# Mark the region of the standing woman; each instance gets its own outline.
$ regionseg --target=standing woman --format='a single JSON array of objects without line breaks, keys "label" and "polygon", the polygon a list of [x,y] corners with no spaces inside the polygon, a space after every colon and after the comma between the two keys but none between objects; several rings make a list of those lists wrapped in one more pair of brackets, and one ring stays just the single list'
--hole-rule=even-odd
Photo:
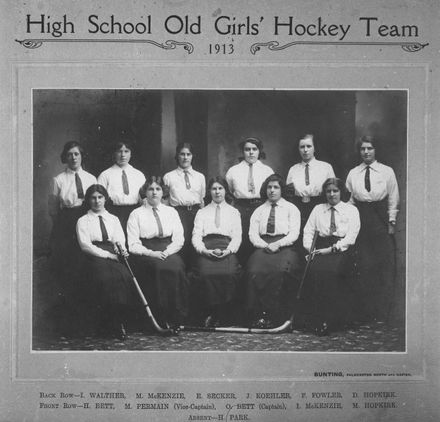
[{"label": "standing woman", "polygon": [[322,189],[326,203],[316,205],[312,211],[304,229],[303,246],[309,253],[311,248],[314,234],[318,232],[313,260],[309,268],[308,281],[305,292],[305,301],[310,305],[307,314],[311,314],[312,325],[318,335],[328,335],[329,330],[339,328],[346,320],[346,315],[350,302],[349,293],[352,289],[353,275],[353,249],[360,227],[359,213],[352,204],[340,201],[345,192],[345,186],[339,178],[329,178],[324,183]]},{"label": "standing woman", "polygon": [[172,325],[179,325],[187,314],[188,288],[184,262],[178,253],[184,245],[183,227],[178,214],[174,208],[161,203],[165,186],[160,176],[150,176],[140,190],[141,199],[146,199],[143,204],[132,212],[129,217],[127,227],[129,251],[135,256],[135,266],[142,288],[152,300],[152,307],[163,321]]},{"label": "standing woman", "polygon": [[300,221],[300,213],[296,206],[283,199],[285,185],[280,175],[274,174],[266,179],[262,185],[260,193],[262,199],[266,201],[255,210],[251,217],[249,233],[250,240],[255,248],[247,263],[245,277],[247,290],[246,297],[249,316],[254,326],[261,328],[270,328],[273,324],[278,325],[290,317],[293,311],[299,275],[300,265],[299,257],[293,246],[299,235]]},{"label": "standing woman", "polygon": [[208,182],[208,205],[198,212],[195,219],[192,242],[197,254],[195,269],[195,274],[202,285],[203,295],[207,302],[208,316],[205,321],[205,326],[213,326],[228,323],[232,311],[231,306],[236,294],[236,289],[240,276],[240,268],[236,254],[241,243],[241,221],[239,211],[227,203],[232,200],[226,180],[218,176]]},{"label": "standing woman", "polygon": [[98,304],[102,311],[102,320],[105,325],[109,326],[111,333],[121,340],[126,339],[126,333],[124,325],[127,314],[127,307],[130,303],[131,291],[131,275],[125,266],[118,260],[116,243],[120,244],[124,250],[124,254],[128,255],[125,249],[125,236],[118,218],[107,211],[104,207],[110,196],[102,185],[95,184],[88,188],[85,197],[85,202],[89,209],[87,213],[78,220],[76,228],[79,245],[86,258],[86,287],[92,300]]},{"label": "standing woman", "polygon": [[326,162],[315,159],[315,146],[313,134],[306,134],[299,140],[298,147],[302,162],[296,164],[290,168],[286,182],[287,186],[294,189],[293,202],[301,212],[301,232],[302,232],[311,212],[316,205],[322,202],[322,195],[321,197],[323,183],[329,178],[334,178],[335,176],[332,166]]},{"label": "standing woman", "polygon": [[75,293],[72,289],[75,284],[81,256],[77,241],[75,229],[78,218],[85,213],[83,206],[86,191],[91,185],[96,183],[96,178],[91,174],[83,170],[82,163],[84,156],[84,149],[77,141],[70,141],[65,144],[61,156],[61,162],[67,165],[65,170],[54,178],[52,191],[49,197],[49,210],[53,223],[50,245],[51,249],[51,265],[60,284],[58,293],[65,298]]},{"label": "standing woman", "polygon": [[110,212],[118,217],[125,233],[128,218],[131,212],[140,205],[139,190],[145,181],[145,177],[143,173],[133,167],[129,164],[133,149],[132,143],[125,139],[123,139],[113,145],[112,152],[112,157],[114,162],[113,166],[102,172],[98,177],[98,183],[104,186],[108,192],[112,204],[108,204],[108,208]]},{"label": "standing woman", "polygon": [[176,148],[175,158],[177,165],[176,169],[165,174],[163,179],[165,184],[169,190],[169,199],[170,205],[174,207],[178,213],[184,229],[184,233],[185,241],[182,253],[187,264],[190,265],[191,238],[194,225],[194,221],[197,211],[203,207],[206,190],[206,185],[205,176],[192,168],[192,161],[194,157],[194,148],[192,143],[184,143],[179,143]]},{"label": "standing woman", "polygon": [[273,170],[268,166],[263,164],[259,159],[265,159],[265,155],[262,141],[255,138],[248,138],[239,144],[240,149],[244,155],[239,164],[235,165],[228,170],[225,177],[230,191],[234,197],[234,206],[239,210],[242,221],[242,245],[240,251],[241,262],[244,264],[252,251],[252,246],[249,240],[249,225],[251,216],[257,207],[261,205],[263,201],[260,195],[260,190],[263,183],[270,175],[274,174]]},{"label": "standing woman", "polygon": [[361,305],[364,314],[359,316],[368,320],[375,318],[386,322],[390,311],[396,264],[394,235],[399,202],[399,195],[398,186],[395,174],[392,168],[380,163],[376,159],[377,140],[371,136],[363,136],[357,144],[360,155],[363,162],[349,172],[346,183],[347,188],[351,195],[350,201],[359,209],[361,224],[358,242],[360,282],[360,297],[364,301]]}]

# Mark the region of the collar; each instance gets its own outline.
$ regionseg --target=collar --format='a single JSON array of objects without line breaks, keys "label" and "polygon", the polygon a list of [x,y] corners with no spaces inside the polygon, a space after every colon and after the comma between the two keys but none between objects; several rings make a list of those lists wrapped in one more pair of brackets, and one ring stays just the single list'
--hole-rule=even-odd
[{"label": "collar", "polygon": [[[152,204],[151,206],[145,199],[143,206],[148,209],[152,210],[153,208]],[[156,208],[160,211],[164,206],[164,204],[162,204],[162,202],[158,204]]]},{"label": "collar", "polygon": [[363,161],[360,165],[360,170],[361,172],[365,170],[367,166],[368,166],[372,169],[377,171],[378,169],[378,162],[376,159],[374,162],[368,165],[366,164]]},{"label": "collar", "polygon": [[336,211],[341,212],[341,209],[345,207],[344,206],[345,203],[341,200],[339,203],[333,206],[328,203],[324,204],[326,205],[326,211],[329,212],[330,212],[330,208],[333,207]]},{"label": "collar", "polygon": [[[241,164],[245,167],[247,168],[249,167],[249,163],[244,160],[244,159],[239,163]],[[262,164],[260,160],[258,159],[254,164],[253,162],[253,167],[258,166],[260,166]]]},{"label": "collar", "polygon": [[[185,170],[181,168],[179,167],[177,167],[176,171],[180,174],[184,174]],[[192,174],[193,170],[192,166],[190,166],[186,171],[190,174]]]},{"label": "collar", "polygon": [[[287,202],[282,196],[276,204],[278,206],[283,207],[286,203]],[[272,205],[272,203],[268,200],[264,203],[269,207],[273,206]]]},{"label": "collar", "polygon": [[126,170],[131,170],[132,166],[129,164],[124,168],[122,168],[115,163],[111,168],[115,170],[117,170],[121,172],[122,174],[122,170],[128,171]]},{"label": "collar", "polygon": [[93,218],[99,218],[97,217],[101,216],[105,219],[108,219],[109,213],[105,208],[102,212],[98,213],[93,212],[90,208],[87,213],[87,215],[91,216]]},{"label": "collar", "polygon": [[73,170],[68,167],[66,167],[66,170],[65,170],[67,174],[74,174],[76,173],[81,174],[83,171],[82,167],[80,165],[80,168],[76,171]]},{"label": "collar", "polygon": [[308,163],[309,167],[313,166],[316,160],[316,158],[315,157],[311,157],[313,158],[307,163],[303,161],[302,160],[300,164],[301,164],[304,168]]},{"label": "collar", "polygon": [[215,203],[216,202],[212,201],[206,206],[211,206],[211,207],[215,208],[218,206],[216,205],[220,205],[220,208],[223,208],[230,204],[227,204],[226,200],[223,201],[223,202],[219,204]]}]

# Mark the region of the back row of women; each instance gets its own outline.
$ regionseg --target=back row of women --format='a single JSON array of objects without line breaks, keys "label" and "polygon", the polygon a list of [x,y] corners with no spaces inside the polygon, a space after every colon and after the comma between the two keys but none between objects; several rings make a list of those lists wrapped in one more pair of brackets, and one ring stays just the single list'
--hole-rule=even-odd
[{"label": "back row of women", "polygon": [[[395,271],[393,234],[398,210],[399,196],[396,178],[391,168],[375,160],[376,140],[368,136],[361,138],[358,145],[362,163],[350,171],[345,184],[336,178],[331,164],[315,159],[313,135],[308,134],[300,139],[298,146],[302,161],[290,168],[286,182],[260,159],[265,159],[262,142],[250,137],[240,144],[244,159],[227,171],[225,178],[210,179],[206,193],[205,176],[192,168],[193,148],[189,143],[179,144],[176,149],[177,168],[163,175],[146,177],[129,164],[133,147],[126,139],[117,143],[113,151],[114,165],[100,174],[97,179],[82,168],[83,149],[77,142],[68,142],[60,157],[67,169],[55,178],[49,205],[54,222],[52,237],[52,256],[66,292],[73,283],[72,263],[78,267],[85,257],[86,278],[93,295],[99,296],[112,330],[121,338],[125,337],[124,323],[126,307],[132,303],[130,274],[118,259],[116,245],[120,244],[125,255],[131,254],[130,260],[143,290],[152,301],[153,310],[163,323],[179,325],[187,318],[190,299],[201,298],[194,308],[201,309],[205,326],[233,323],[234,305],[244,306],[246,323],[261,328],[269,328],[282,322],[294,312],[305,315],[304,320],[319,334],[324,334],[346,321],[344,300],[361,306],[356,318],[385,320],[390,309],[392,285]],[[310,251],[315,233],[317,238],[313,261],[300,304],[295,300],[305,261],[303,256]],[[358,275],[354,286],[353,257],[355,249],[357,253]],[[350,195],[349,203],[343,201],[347,188]]]}]

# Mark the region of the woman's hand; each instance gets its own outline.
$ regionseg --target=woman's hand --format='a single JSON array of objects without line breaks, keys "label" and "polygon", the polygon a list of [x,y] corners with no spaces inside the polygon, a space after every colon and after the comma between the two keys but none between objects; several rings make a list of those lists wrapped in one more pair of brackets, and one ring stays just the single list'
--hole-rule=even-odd
[{"label": "woman's hand", "polygon": [[326,255],[332,253],[332,247],[327,247],[329,248],[324,248],[315,250],[314,255]]},{"label": "woman's hand", "polygon": [[168,253],[164,251],[153,251],[149,256],[157,259],[164,260],[168,257]]},{"label": "woman's hand", "polygon": [[115,254],[113,254],[109,252],[108,260],[109,259],[116,261],[120,261],[118,259],[118,256]]},{"label": "woman's hand", "polygon": [[127,258],[129,257],[129,255],[128,251],[124,247],[119,244],[120,248],[115,244],[113,244],[114,251],[116,255],[122,254],[122,257]]},{"label": "woman's hand", "polygon": [[206,249],[202,251],[202,254],[208,257],[213,258],[218,258],[217,253],[216,255],[215,250],[210,249]]},{"label": "woman's hand", "polygon": [[274,243],[267,244],[269,245],[265,248],[266,252],[271,253],[275,253],[279,251],[280,249],[280,245],[276,242],[272,242]]},{"label": "woman's hand", "polygon": [[220,252],[217,256],[218,259],[222,259],[231,254],[231,251],[227,249],[225,249],[221,251]]}]

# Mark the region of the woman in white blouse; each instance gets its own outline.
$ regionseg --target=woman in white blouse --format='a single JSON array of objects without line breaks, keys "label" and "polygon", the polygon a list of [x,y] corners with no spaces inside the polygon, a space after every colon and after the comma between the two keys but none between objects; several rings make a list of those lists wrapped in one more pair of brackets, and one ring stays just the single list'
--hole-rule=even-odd
[{"label": "woman in white blouse", "polygon": [[72,140],[64,145],[61,155],[61,162],[66,165],[66,169],[54,178],[48,202],[50,215],[53,222],[53,226],[50,239],[50,264],[56,283],[57,294],[62,301],[62,307],[66,310],[66,302],[73,304],[72,300],[76,293],[73,287],[77,284],[78,270],[80,266],[81,256],[76,237],[75,229],[78,218],[85,213],[83,205],[86,191],[91,185],[96,183],[96,177],[83,169],[84,148],[77,142]]},{"label": "woman in white blouse", "polygon": [[196,213],[204,206],[204,199],[206,192],[206,185],[205,176],[201,173],[193,169],[192,164],[194,156],[194,148],[192,144],[186,142],[177,144],[175,158],[178,167],[164,175],[164,184],[169,188],[169,203],[177,210],[184,229],[185,243],[181,253],[188,265],[191,260],[191,239]]},{"label": "woman in white blouse", "polygon": [[245,275],[246,287],[247,310],[253,325],[259,328],[269,328],[274,325],[279,325],[291,316],[295,303],[295,295],[298,285],[299,273],[301,265],[294,244],[298,237],[300,226],[300,214],[298,208],[284,199],[285,185],[281,177],[277,174],[273,174],[266,179],[262,185],[260,193],[265,202],[254,211],[250,220],[249,237],[255,249],[247,262]]},{"label": "woman in white blouse", "polygon": [[237,285],[240,277],[240,268],[236,254],[241,243],[241,219],[238,210],[227,203],[232,200],[226,180],[218,176],[209,181],[207,201],[208,205],[198,211],[195,220],[192,238],[192,243],[197,253],[197,257],[194,270],[195,277],[199,282],[206,305],[208,315],[205,320],[206,327],[229,323],[232,310],[232,303],[235,298]]},{"label": "woman in white blouse", "polygon": [[396,267],[396,250],[394,236],[399,204],[399,191],[396,177],[392,168],[376,161],[377,140],[371,136],[364,136],[356,143],[363,163],[349,171],[346,183],[347,188],[351,195],[350,201],[360,210],[361,228],[358,239],[360,286],[359,296],[362,300],[359,318],[367,321],[375,319],[382,321],[387,321],[391,307]]},{"label": "woman in white blouse", "polygon": [[329,178],[336,177],[332,167],[329,163],[315,159],[315,143],[313,134],[306,134],[298,141],[298,150],[301,158],[301,162],[294,165],[290,168],[287,178],[286,183],[288,190],[294,194],[289,197],[298,208],[301,214],[301,233],[314,206],[322,202],[322,184]]},{"label": "woman in white blouse", "polygon": [[104,206],[109,199],[107,191],[102,185],[95,184],[89,187],[85,195],[85,202],[90,209],[87,213],[78,220],[76,227],[77,236],[79,245],[86,258],[85,263],[86,268],[84,281],[87,285],[88,297],[92,299],[102,312],[101,318],[106,328],[110,329],[110,333],[123,340],[127,337],[124,325],[127,318],[128,306],[132,300],[131,275],[123,263],[119,261],[116,244],[120,243],[126,255],[125,246],[125,236],[118,218],[107,211]]},{"label": "woman in white blouse", "polygon": [[129,217],[127,227],[129,252],[135,257],[135,270],[142,288],[151,301],[151,307],[159,319],[172,325],[179,325],[187,314],[188,288],[188,281],[185,274],[185,266],[181,256],[177,253],[182,249],[184,242],[184,234],[183,227],[178,214],[174,208],[161,203],[165,186],[161,176],[149,176],[139,192],[141,197],[144,201],[143,205],[133,211]]},{"label": "woman in white blouse", "polygon": [[270,175],[274,173],[270,167],[262,163],[261,160],[267,158],[263,149],[263,142],[255,138],[248,138],[238,144],[243,156],[239,159],[240,163],[233,166],[228,170],[225,176],[230,191],[234,197],[234,206],[239,210],[242,221],[242,245],[239,252],[240,257],[240,261],[244,264],[252,251],[252,247],[248,235],[250,218],[255,209],[264,202],[260,195],[260,190],[263,183]]},{"label": "woman in white blouse", "polygon": [[347,305],[351,303],[353,298],[349,299],[349,295],[353,288],[353,247],[360,229],[359,213],[354,206],[341,200],[346,191],[343,182],[337,178],[329,178],[324,183],[322,189],[326,202],[315,206],[311,213],[304,229],[303,246],[309,253],[311,248],[314,235],[317,230],[318,234],[314,253],[304,291],[305,304],[304,308],[309,315],[307,323],[311,323],[313,328],[318,335],[328,335],[330,330],[340,328],[347,320],[349,310]]},{"label": "woman in white blouse", "polygon": [[112,146],[112,156],[114,163],[111,167],[103,171],[98,177],[98,183],[104,186],[108,192],[111,202],[108,206],[109,211],[118,217],[125,233],[128,218],[131,212],[140,205],[139,190],[145,181],[145,177],[143,173],[129,164],[132,156],[133,148],[133,144],[127,139],[123,138]]}]

